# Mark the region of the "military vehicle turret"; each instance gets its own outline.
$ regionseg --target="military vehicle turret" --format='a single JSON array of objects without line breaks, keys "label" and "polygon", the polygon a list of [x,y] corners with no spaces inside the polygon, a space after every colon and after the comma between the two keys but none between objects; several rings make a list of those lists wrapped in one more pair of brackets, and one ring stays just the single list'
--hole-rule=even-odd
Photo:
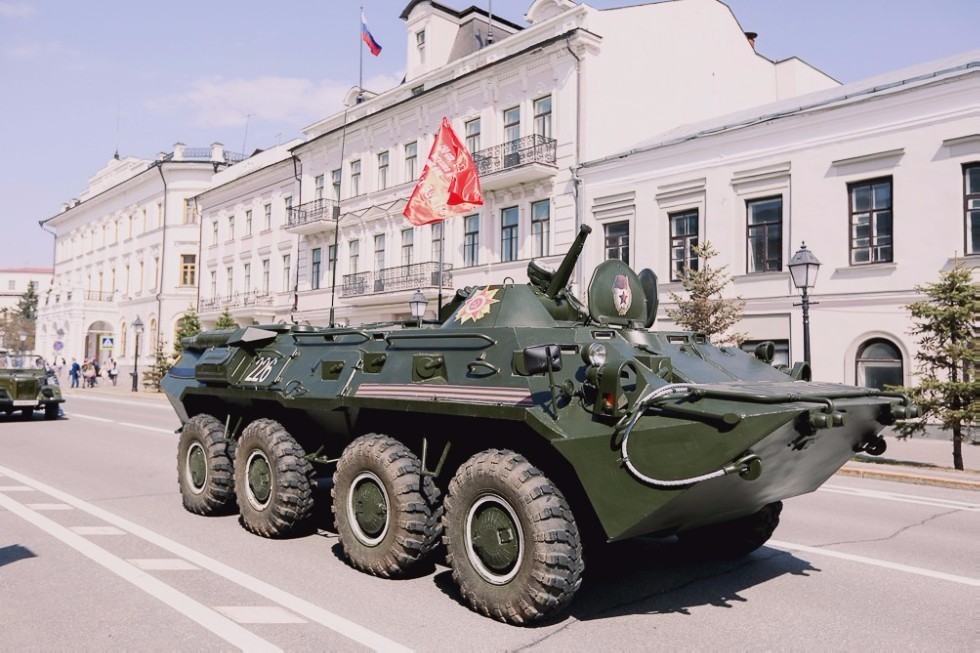
[{"label": "military vehicle turret", "polygon": [[337,328],[279,324],[203,333],[183,341],[184,354],[161,383],[183,424],[178,448],[178,481],[186,509],[204,515],[238,510],[244,528],[269,538],[294,534],[311,512],[316,469],[332,472],[332,509],[343,552],[352,567],[382,577],[403,575],[429,556],[440,539],[462,597],[476,611],[508,623],[526,624],[558,614],[579,590],[584,566],[583,541],[618,541],[642,535],[678,536],[683,544],[737,557],[764,545],[776,527],[783,499],[815,490],[856,452],[883,453],[882,428],[917,411],[903,396],[838,384],[812,382],[805,362],[785,370],[772,366],[773,344],[759,345],[752,356],[737,348],[713,346],[699,333],[652,330],[658,305],[656,277],[647,270],[637,275],[621,260],[604,261],[593,273],[585,306],[566,287],[590,229],[583,227],[558,269],[552,272],[531,261],[526,284],[507,283],[458,291],[440,324],[415,329],[393,324]]}]

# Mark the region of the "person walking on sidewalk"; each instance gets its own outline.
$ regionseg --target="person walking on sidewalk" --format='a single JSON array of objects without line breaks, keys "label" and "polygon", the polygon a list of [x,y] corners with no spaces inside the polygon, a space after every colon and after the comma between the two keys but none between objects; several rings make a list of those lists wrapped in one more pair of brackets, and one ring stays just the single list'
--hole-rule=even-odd
[{"label": "person walking on sidewalk", "polygon": [[110,357],[106,363],[104,367],[107,371],[107,375],[111,382],[113,386],[117,385],[118,372],[117,365],[116,361]]},{"label": "person walking on sidewalk", "polygon": [[75,358],[73,357],[71,365],[69,369],[69,374],[71,381],[70,388],[79,388],[79,378],[81,374],[81,367]]}]

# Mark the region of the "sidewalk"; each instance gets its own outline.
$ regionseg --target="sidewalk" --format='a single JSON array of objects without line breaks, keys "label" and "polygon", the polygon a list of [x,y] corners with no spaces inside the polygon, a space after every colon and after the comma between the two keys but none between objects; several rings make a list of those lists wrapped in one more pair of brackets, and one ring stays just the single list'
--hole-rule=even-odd
[{"label": "sidewalk", "polygon": [[[965,471],[953,470],[951,437],[916,437],[900,440],[886,430],[887,451],[881,456],[873,457],[866,454],[858,454],[836,473],[840,475],[980,491],[980,446],[966,441],[962,446]],[[72,397],[90,395],[116,398],[120,400],[154,400],[167,403],[165,393],[147,390],[140,385],[137,392],[133,392],[131,377],[121,377],[115,387],[103,377],[95,388],[70,388],[62,385],[63,395],[69,403]]]}]

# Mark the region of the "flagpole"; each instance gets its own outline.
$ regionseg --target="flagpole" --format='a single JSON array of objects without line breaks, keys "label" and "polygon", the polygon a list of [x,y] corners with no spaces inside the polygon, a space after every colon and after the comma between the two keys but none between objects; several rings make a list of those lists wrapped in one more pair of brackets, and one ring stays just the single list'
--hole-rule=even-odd
[{"label": "flagpole", "polygon": [[438,266],[439,266],[438,283],[438,297],[436,315],[437,323],[440,319],[443,302],[443,279],[445,239],[446,235],[445,230],[445,221],[439,222],[440,234],[440,239],[439,244],[440,248]]},{"label": "flagpole", "polygon": [[358,32],[359,67],[359,78],[357,102],[361,101],[363,94],[363,46],[361,43],[363,37],[362,33],[364,21],[363,8],[363,4],[360,8]]}]

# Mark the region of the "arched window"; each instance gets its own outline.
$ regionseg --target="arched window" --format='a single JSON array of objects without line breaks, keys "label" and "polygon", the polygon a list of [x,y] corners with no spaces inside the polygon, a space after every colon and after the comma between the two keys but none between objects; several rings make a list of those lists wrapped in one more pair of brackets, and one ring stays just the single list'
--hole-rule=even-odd
[{"label": "arched window", "polygon": [[119,349],[116,357],[122,357],[126,356],[127,336],[127,326],[125,321],[121,321],[120,326],[120,336]]},{"label": "arched window", "polygon": [[888,340],[880,339],[871,339],[862,344],[857,353],[856,362],[856,381],[858,385],[880,389],[884,389],[886,385],[904,385],[903,357],[897,346]]}]

